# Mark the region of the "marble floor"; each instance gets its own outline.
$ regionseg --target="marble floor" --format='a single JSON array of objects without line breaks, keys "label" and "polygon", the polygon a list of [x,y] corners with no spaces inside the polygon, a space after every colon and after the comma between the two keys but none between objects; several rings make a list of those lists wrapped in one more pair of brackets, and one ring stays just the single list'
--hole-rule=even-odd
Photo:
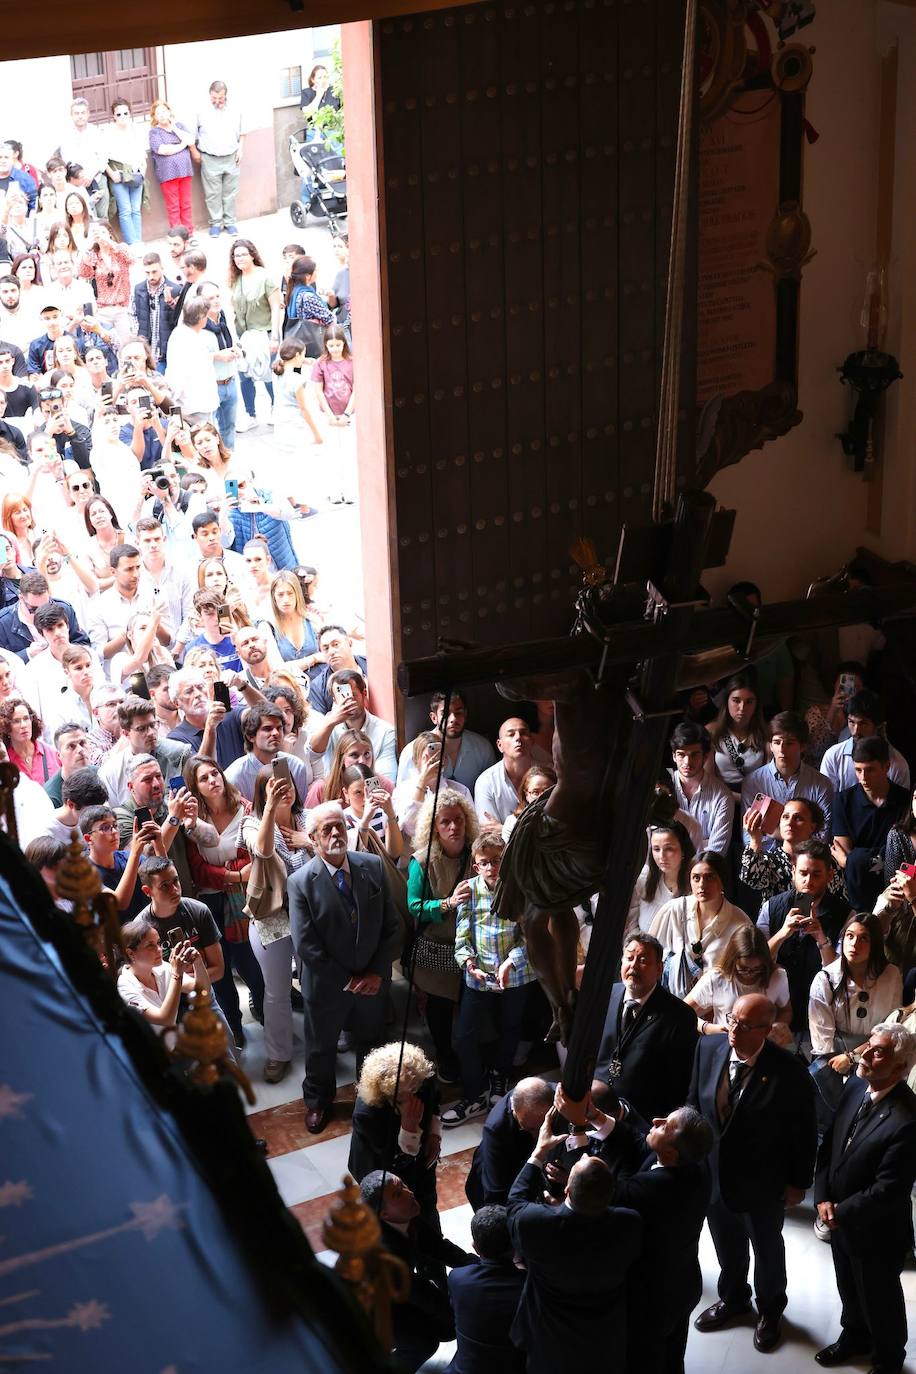
[{"label": "marble floor", "polygon": [[[280,1085],[263,1083],[264,1047],[261,1027],[245,1018],[247,1045],[240,1062],[252,1082],[258,1100],[248,1114],[253,1132],[268,1142],[270,1167],[282,1198],[299,1221],[321,1261],[333,1265],[336,1255],[323,1249],[321,1230],[332,1196],[346,1173],[356,1065],[352,1053],[339,1054],[337,1070],[338,1091],[333,1118],[322,1136],[312,1137],[305,1131],[300,1085],[302,1066],[301,1017],[294,1017],[298,1036],[291,1073]],[[753,1320],[750,1316],[729,1329],[705,1335],[691,1329],[686,1358],[687,1374],[759,1374],[770,1361],[783,1374],[815,1374],[814,1351],[835,1339],[839,1331],[839,1303],[834,1284],[830,1247],[816,1238],[813,1231],[814,1210],[809,1196],[802,1205],[787,1214],[785,1233],[789,1279],[789,1305],[784,1321],[784,1339],[777,1352],[768,1357],[757,1353],[752,1345]],[[464,1181],[480,1132],[480,1120],[445,1133],[437,1178],[443,1229],[449,1238],[469,1250],[471,1210],[464,1197]],[[700,1253],[704,1279],[703,1307],[716,1300],[717,1265],[711,1239],[704,1230]],[[904,1288],[912,1337],[908,1347],[909,1362],[916,1369],[916,1263],[904,1273]],[[455,1346],[444,1344],[424,1369],[429,1374],[447,1367]],[[392,1026],[392,1040],[402,1025],[404,988],[394,987],[396,1019]],[[410,1038],[425,1044],[423,1027],[411,1024]],[[537,1064],[547,1077],[555,1077],[559,1069]],[[850,1367],[867,1370],[867,1360]],[[454,1089],[443,1092],[446,1098],[456,1095]]]}]

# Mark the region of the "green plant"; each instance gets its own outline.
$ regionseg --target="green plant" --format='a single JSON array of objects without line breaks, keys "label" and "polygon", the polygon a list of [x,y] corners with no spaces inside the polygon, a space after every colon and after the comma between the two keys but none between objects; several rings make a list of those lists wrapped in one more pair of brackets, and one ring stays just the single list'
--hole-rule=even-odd
[{"label": "green plant", "polygon": [[338,36],[333,42],[330,59],[327,64],[330,80],[330,87],[340,100],[340,109],[335,109],[331,104],[325,104],[311,117],[310,122],[316,131],[329,143],[334,145],[340,149],[341,156],[345,156],[345,125],[343,101],[343,88],[340,40]]}]

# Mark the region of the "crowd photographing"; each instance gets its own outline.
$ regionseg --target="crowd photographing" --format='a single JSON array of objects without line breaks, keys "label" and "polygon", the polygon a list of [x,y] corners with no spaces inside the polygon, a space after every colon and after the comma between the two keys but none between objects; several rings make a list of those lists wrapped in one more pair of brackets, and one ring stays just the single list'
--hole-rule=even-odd
[{"label": "crowd photographing", "polygon": [[[546,1370],[589,1361],[611,1319],[629,1370],[682,1370],[689,1318],[702,1292],[696,1246],[707,1219],[720,1263],[719,1300],[695,1319],[701,1333],[741,1318],[756,1297],[755,1348],[776,1348],[788,1296],[782,1218],[814,1183],[818,1237],[831,1243],[843,1310],[840,1338],[815,1356],[826,1367],[872,1353],[876,1374],[901,1370],[907,1333],[899,1273],[913,1242],[908,1199],[916,1170],[916,1101],[905,1081],[916,1060],[916,810],[907,762],[886,738],[884,702],[867,684],[878,644],[859,626],[858,655],[838,662],[831,699],[798,709],[784,649],[734,679],[691,694],[671,735],[671,765],[661,777],[590,1098],[588,1132],[558,1133],[563,1090],[522,1072],[533,1043],[545,1037],[545,1005],[520,925],[499,915],[499,867],[519,814],[555,785],[550,703],[503,721],[496,744],[468,729],[465,700],[433,696],[428,727],[399,750],[395,726],[374,714],[359,614],[325,602],[316,568],[300,563],[291,530],[325,502],[351,499],[320,447],[354,410],[346,243],[336,242],[339,273],[319,290],[314,259],[291,243],[274,271],[234,224],[243,135],[224,84],[217,81],[193,130],[158,100],[142,128],[116,100],[110,130],[90,127],[85,102],[73,102],[71,129],[43,170],[25,163],[19,143],[0,144],[0,219],[7,271],[0,279],[0,749],[21,775],[14,797],[22,846],[51,891],[74,829],[122,914],[124,953],[118,989],[157,1032],[174,1025],[186,994],[211,988],[236,1053],[246,1047],[240,991],[265,1032],[265,1081],[278,1084],[294,1067],[294,1017],[303,1017],[305,1126],[319,1136],[334,1112],[337,1052],[354,1049],[359,1077],[349,1165],[381,1217],[386,1244],[411,1267],[411,1299],[395,1311],[395,1353],[412,1370],[458,1331],[455,1370]],[[443,1131],[486,1117],[467,1185],[476,1256],[444,1240],[437,1213],[436,1170]],[[392,965],[410,966],[429,1049],[387,1043]],[[213,280],[190,223],[190,183],[199,166],[213,235],[232,234],[228,281]],[[170,216],[167,261],[142,245],[150,158]],[[257,423],[257,386],[266,389],[273,429],[251,465],[236,455],[236,433]],[[579,915],[579,974],[586,955],[597,897]]]}]

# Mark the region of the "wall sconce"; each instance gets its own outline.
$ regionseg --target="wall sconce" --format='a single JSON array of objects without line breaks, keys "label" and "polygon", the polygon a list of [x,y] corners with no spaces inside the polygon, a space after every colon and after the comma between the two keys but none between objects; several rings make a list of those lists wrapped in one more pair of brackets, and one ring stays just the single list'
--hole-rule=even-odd
[{"label": "wall sconce", "polygon": [[850,386],[857,396],[854,412],[846,431],[838,435],[846,455],[852,458],[854,471],[866,473],[874,467],[876,460],[874,449],[874,426],[880,396],[896,381],[902,378],[897,359],[883,350],[887,321],[886,269],[882,266],[869,269],[860,323],[865,333],[866,349],[848,355],[839,371],[841,382]]}]

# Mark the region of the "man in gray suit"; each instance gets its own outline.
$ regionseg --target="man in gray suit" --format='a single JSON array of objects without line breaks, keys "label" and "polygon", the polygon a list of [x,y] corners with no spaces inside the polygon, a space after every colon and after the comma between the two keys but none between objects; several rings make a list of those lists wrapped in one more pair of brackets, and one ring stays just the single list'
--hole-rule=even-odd
[{"label": "man in gray suit", "polygon": [[399,925],[379,857],[348,851],[346,826],[341,806],[329,802],[311,811],[307,830],[318,851],[313,859],[289,878],[288,893],[292,941],[301,960],[306,1049],[303,1088],[307,1131],[320,1135],[329,1120],[336,1089],[336,1057],[338,1036],[345,1027],[350,1030],[357,1056],[357,1069],[367,1051],[384,1041],[387,997]]}]

